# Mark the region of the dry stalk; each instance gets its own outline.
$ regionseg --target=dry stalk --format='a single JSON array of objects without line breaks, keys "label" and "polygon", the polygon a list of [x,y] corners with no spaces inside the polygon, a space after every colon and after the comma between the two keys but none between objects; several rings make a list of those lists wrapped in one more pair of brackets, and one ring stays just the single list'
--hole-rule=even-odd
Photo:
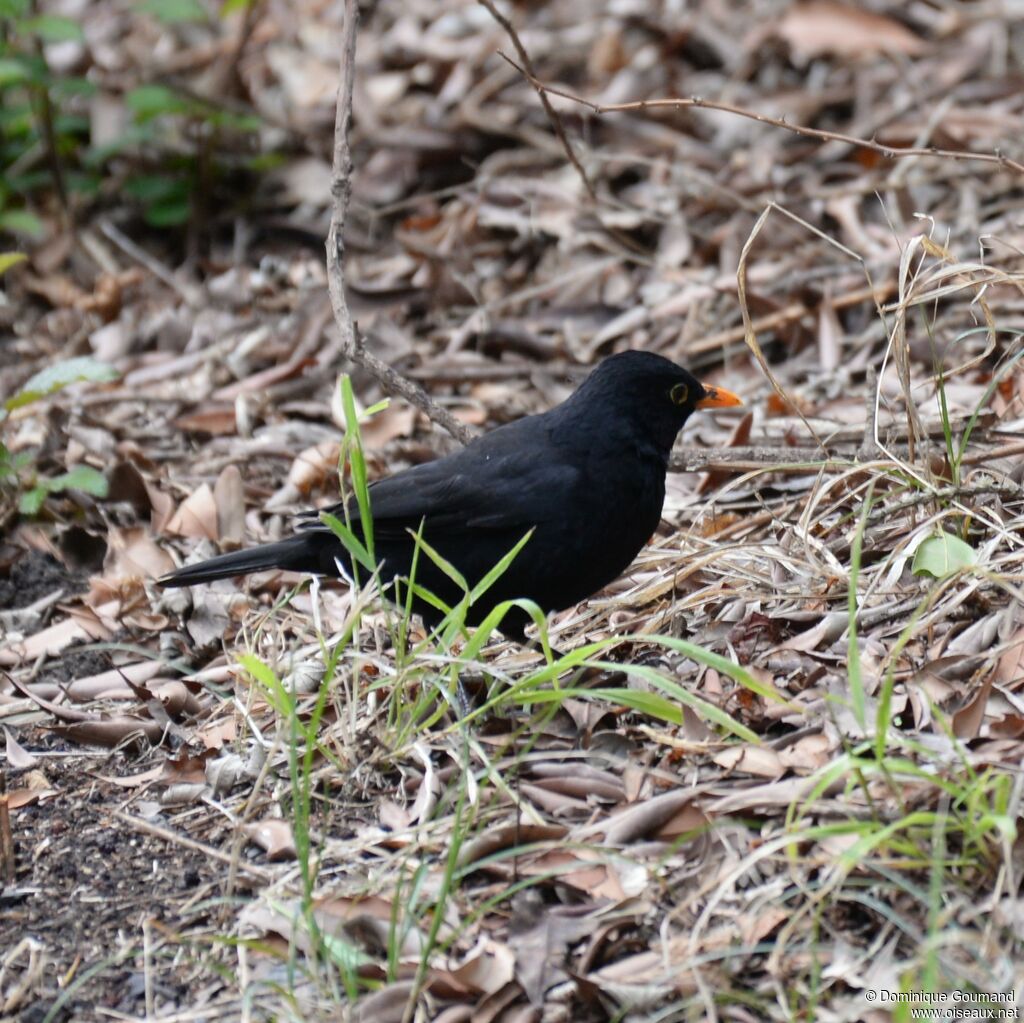
[{"label": "dry stalk", "polygon": [[701,108],[727,113],[821,141],[836,141],[875,152],[887,159],[910,157],[933,157],[958,161],[974,161],[992,164],[1024,174],[1024,165],[999,153],[980,153],[931,147],[905,147],[886,145],[874,140],[796,124],[730,104],[697,97],[662,98],[603,105],[594,102],[571,92],[550,86],[539,80],[530,71],[499,51],[500,55],[522,74],[537,91],[560,97],[600,114],[667,109]]},{"label": "dry stalk", "polygon": [[345,293],[344,272],[344,228],[351,192],[352,161],[349,140],[352,112],[356,43],[359,14],[357,0],[345,0],[342,30],[340,75],[336,107],[331,191],[332,207],[326,258],[329,291],[334,318],[341,335],[345,355],[372,375],[387,394],[398,396],[412,404],[464,445],[474,438],[473,431],[435,403],[424,390],[368,351],[351,314]]}]

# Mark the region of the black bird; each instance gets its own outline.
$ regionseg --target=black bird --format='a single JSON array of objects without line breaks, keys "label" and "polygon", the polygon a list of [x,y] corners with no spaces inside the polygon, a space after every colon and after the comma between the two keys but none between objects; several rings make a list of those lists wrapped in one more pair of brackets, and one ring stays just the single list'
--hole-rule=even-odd
[{"label": "black bird", "polygon": [[[532,535],[509,567],[469,611],[467,621],[476,625],[502,600],[529,597],[546,612],[567,608],[594,594],[621,574],[656,530],[661,517],[670,452],[678,432],[696,409],[742,405],[736,394],[702,384],[672,361],[651,352],[629,351],[606,358],[568,399],[548,412],[525,417],[484,434],[457,452],[373,483],[369,488],[375,552],[384,585],[410,574],[418,529],[424,540],[464,576],[472,588],[532,529]],[[186,586],[273,568],[333,576],[352,573],[349,555],[336,535],[313,514],[283,541],[216,557],[172,572],[158,581],[165,587]],[[462,598],[462,591],[420,550],[414,581],[450,606]],[[508,637],[522,639],[529,616],[514,607],[499,626]],[[418,598],[412,606],[430,626],[441,620],[441,612]],[[359,512],[353,497],[347,506],[357,537]],[[344,520],[344,503],[325,510]]]}]

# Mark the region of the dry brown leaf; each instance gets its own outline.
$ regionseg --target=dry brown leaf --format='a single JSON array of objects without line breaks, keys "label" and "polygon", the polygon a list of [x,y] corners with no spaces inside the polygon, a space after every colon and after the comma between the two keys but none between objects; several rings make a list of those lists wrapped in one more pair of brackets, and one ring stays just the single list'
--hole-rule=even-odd
[{"label": "dry brown leaf", "polygon": [[138,788],[146,786],[151,782],[156,781],[163,774],[163,765],[158,764],[154,767],[142,772],[132,775],[125,776],[97,775],[101,779],[122,788]]},{"label": "dry brown leaf", "polygon": [[999,684],[1011,689],[1018,689],[1024,679],[1024,628],[1017,631],[1007,643],[997,663],[995,671],[995,679]]},{"label": "dry brown leaf", "polygon": [[520,792],[523,797],[549,814],[568,819],[579,819],[588,812],[590,808],[586,799],[576,798],[529,783],[521,783]]},{"label": "dry brown leaf", "polygon": [[786,767],[802,773],[810,773],[822,767],[829,761],[838,743],[823,732],[818,734],[804,736],[791,745],[779,751],[779,761]]},{"label": "dry brown leaf", "polygon": [[43,298],[54,307],[74,307],[87,297],[86,293],[75,283],[69,277],[55,273],[42,277],[26,273],[20,277],[25,289]]},{"label": "dry brown leaf", "polygon": [[412,981],[398,981],[387,985],[359,999],[353,1010],[352,1019],[353,1023],[403,1023],[408,1005],[417,993],[416,984]]},{"label": "dry brown leaf", "polygon": [[71,723],[71,724],[50,726],[50,730],[76,743],[88,745],[95,745],[110,749],[116,748],[132,739],[143,738],[152,745],[160,743],[164,737],[164,729],[158,723],[131,717],[112,717]]},{"label": "dry brown leaf", "polygon": [[694,838],[708,827],[710,819],[695,803],[691,803],[681,808],[658,829],[654,836],[658,841],[673,842],[683,837]]},{"label": "dry brown leaf", "polygon": [[593,798],[617,802],[623,800],[624,792],[621,781],[610,772],[604,772],[586,768],[574,763],[557,763],[545,764],[541,763],[534,766],[532,772],[536,776],[530,784],[558,793],[583,799]]},{"label": "dry brown leaf", "polygon": [[767,747],[746,744],[730,747],[714,756],[715,763],[729,771],[738,771],[773,779],[781,777],[786,769],[778,753]]},{"label": "dry brown leaf", "polygon": [[196,736],[208,750],[220,750],[234,741],[237,735],[237,723],[235,719],[230,717],[220,721],[207,724],[196,731]]},{"label": "dry brown leaf", "polygon": [[514,902],[514,914],[509,926],[508,944],[515,954],[517,979],[533,1005],[541,1005],[548,988],[566,978],[565,970],[561,964],[566,961],[568,947],[590,935],[595,929],[594,909],[586,904],[569,907],[546,906],[537,893],[522,894]]},{"label": "dry brown leaf", "polygon": [[464,959],[461,965],[449,971],[450,977],[465,990],[480,993],[494,993],[514,979],[515,959],[513,950],[507,945],[487,937],[482,937]]},{"label": "dry brown leaf", "polygon": [[311,359],[299,359],[286,362],[253,374],[245,379],[214,391],[210,397],[213,402],[232,402],[240,395],[259,390],[297,375],[313,363]]},{"label": "dry brown leaf", "polygon": [[245,534],[245,508],[244,489],[241,474],[236,465],[229,465],[219,474],[214,487],[214,496],[217,512],[218,541],[240,544]]},{"label": "dry brown leaf", "polygon": [[412,435],[417,417],[417,410],[412,406],[392,403],[384,410],[372,416],[360,426],[360,432],[363,443],[367,448],[377,449],[381,448],[391,441]]},{"label": "dry brown leaf", "polygon": [[463,844],[459,851],[458,865],[464,866],[493,855],[499,851],[519,845],[558,841],[566,835],[568,829],[559,825],[539,825],[524,823],[515,825],[503,826],[488,829],[478,836]]},{"label": "dry brown leaf", "polygon": [[126,665],[93,675],[81,677],[70,682],[65,688],[68,696],[76,702],[86,702],[118,689],[122,689],[131,692],[128,686],[129,682],[140,685],[156,677],[165,666],[159,661],[142,661],[130,665]]},{"label": "dry brown leaf", "polygon": [[775,31],[791,48],[795,61],[802,63],[827,53],[860,61],[881,54],[919,55],[927,49],[924,41],[895,19],[858,7],[838,3],[833,0],[806,0],[791,6],[778,23]]},{"label": "dry brown leaf", "polygon": [[952,729],[955,736],[960,739],[971,739],[978,738],[985,715],[985,710],[996,679],[996,672],[990,672],[982,682],[977,692],[970,702],[955,713],[952,720]]},{"label": "dry brown leaf", "polygon": [[313,491],[321,488],[328,480],[337,476],[340,445],[335,441],[326,441],[304,450],[295,459],[288,473],[288,482],[299,494],[306,495]]},{"label": "dry brown leaf", "polygon": [[243,831],[251,840],[262,848],[271,862],[294,859],[297,855],[292,829],[290,823],[280,818],[269,818],[262,821],[245,825]]},{"label": "dry brown leaf", "polygon": [[148,531],[140,527],[125,528],[111,527],[107,533],[108,547],[104,565],[104,575],[107,582],[128,578],[152,579],[174,570],[175,564],[169,554],[157,544]]},{"label": "dry brown leaf", "polygon": [[6,759],[10,767],[20,770],[34,768],[39,760],[23,748],[17,741],[12,733],[5,726],[4,730],[6,750]]},{"label": "dry brown leaf", "polygon": [[172,421],[172,425],[181,431],[205,434],[213,436],[221,436],[234,435],[237,431],[237,419],[234,405],[216,405],[186,413]]},{"label": "dry brown leaf", "polygon": [[30,771],[19,780],[20,784],[9,792],[6,797],[7,803],[11,810],[15,810],[42,802],[59,794],[58,790],[53,788],[49,780],[42,771],[37,769]]},{"label": "dry brown leaf", "polygon": [[675,818],[678,813],[690,805],[696,799],[695,792],[680,788],[652,798],[614,814],[606,820],[577,829],[572,833],[574,840],[585,840],[595,835],[604,833],[603,844],[611,846],[625,845],[651,836]]},{"label": "dry brown leaf", "polygon": [[203,484],[180,505],[165,527],[165,532],[181,536],[202,539],[216,540],[218,532],[217,509],[212,489],[207,484]]},{"label": "dry brown leaf", "polygon": [[105,628],[97,617],[93,614],[91,624],[72,617],[66,618],[24,640],[11,642],[5,647],[0,647],[0,666],[14,666],[26,661],[33,661],[41,657],[55,657],[73,643],[81,641],[106,641],[112,638],[113,633]]},{"label": "dry brown leaf", "polygon": [[752,916],[746,912],[739,916],[739,924],[744,944],[749,947],[755,945],[767,937],[782,923],[790,918],[790,912],[780,907],[769,907]]}]

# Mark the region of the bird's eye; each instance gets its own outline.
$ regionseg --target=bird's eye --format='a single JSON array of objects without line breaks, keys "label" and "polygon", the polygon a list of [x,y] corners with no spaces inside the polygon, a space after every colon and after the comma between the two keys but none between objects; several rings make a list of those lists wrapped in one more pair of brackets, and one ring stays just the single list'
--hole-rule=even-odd
[{"label": "bird's eye", "polygon": [[685,383],[678,383],[671,388],[669,395],[674,404],[679,405],[683,405],[687,402],[689,394],[688,387]]}]

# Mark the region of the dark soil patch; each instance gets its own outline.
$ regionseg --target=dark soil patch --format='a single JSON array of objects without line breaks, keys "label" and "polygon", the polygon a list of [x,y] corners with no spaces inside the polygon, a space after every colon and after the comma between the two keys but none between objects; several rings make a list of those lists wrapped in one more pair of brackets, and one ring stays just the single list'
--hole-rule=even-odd
[{"label": "dark soil patch", "polygon": [[63,590],[65,595],[70,595],[83,589],[84,580],[81,575],[71,573],[63,565],[50,555],[36,550],[30,550],[10,563],[5,578],[0,577],[0,609],[17,609],[26,607],[58,590]]},{"label": "dark soil patch", "polygon": [[60,659],[48,665],[40,675],[39,680],[62,685],[106,671],[113,667],[114,663],[108,653],[88,648],[75,649],[73,648],[64,653]]},{"label": "dark soil patch", "polygon": [[[150,920],[162,951],[150,960],[156,1000],[166,1008],[189,1003],[191,957],[168,954],[167,934],[197,925],[191,906],[203,899],[220,894],[219,874],[224,867],[201,853],[131,828],[113,815],[120,809],[139,816],[125,796],[133,792],[101,779],[145,770],[144,766],[117,752],[108,759],[60,755],[71,748],[43,733],[22,734],[21,742],[43,757],[41,769],[59,795],[44,803],[19,809],[11,815],[17,865],[15,883],[0,896],[0,949],[9,950],[25,937],[42,944],[47,961],[45,978],[33,986],[37,994],[32,1005],[22,1005],[18,1021],[39,1021],[63,992],[71,991],[55,1019],[83,1021],[109,1018],[104,1009],[137,1016],[145,1015],[143,921]],[[19,788],[18,775],[8,774],[8,789]],[[159,826],[176,830],[164,817]]]}]

